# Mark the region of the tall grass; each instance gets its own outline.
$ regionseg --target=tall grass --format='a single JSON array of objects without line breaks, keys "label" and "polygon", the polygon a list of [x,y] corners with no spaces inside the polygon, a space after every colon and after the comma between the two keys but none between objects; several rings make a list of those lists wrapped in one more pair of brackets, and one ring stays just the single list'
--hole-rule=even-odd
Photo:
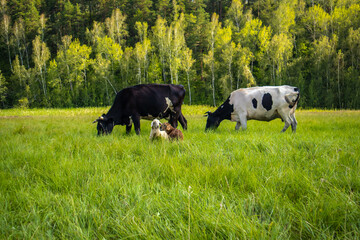
[{"label": "tall grass", "polygon": [[184,142],[149,141],[150,121],[141,121],[141,135],[126,135],[124,127],[117,126],[110,136],[96,137],[96,126],[90,123],[108,109],[102,108],[43,110],[1,110],[0,116],[0,239],[7,239],[166,239],[212,239],[216,238],[237,239],[360,239],[360,181],[359,172],[360,146],[360,111],[298,111],[297,118],[299,123],[297,133],[279,133],[284,124],[279,120],[268,122],[248,121],[248,131],[234,131],[235,124],[225,120],[216,131],[204,133],[206,119],[201,115],[210,108],[203,106],[185,106],[183,112],[188,121],[189,129],[184,132]]}]

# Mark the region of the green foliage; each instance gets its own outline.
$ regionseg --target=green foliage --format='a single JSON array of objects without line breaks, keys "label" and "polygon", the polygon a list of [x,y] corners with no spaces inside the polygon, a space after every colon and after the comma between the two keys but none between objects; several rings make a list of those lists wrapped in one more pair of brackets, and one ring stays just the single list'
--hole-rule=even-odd
[{"label": "green foliage", "polygon": [[311,35],[314,42],[319,36],[323,35],[327,36],[329,29],[330,15],[326,12],[324,10],[320,5],[316,5],[314,6],[309,8],[305,15],[303,19],[304,24]]},{"label": "green foliage", "polygon": [[282,1],[279,6],[274,12],[274,15],[271,20],[271,25],[274,30],[275,33],[280,34],[288,34],[292,32],[291,29],[294,27],[295,23],[295,10],[292,5],[286,2],[287,1]]},{"label": "green foliage", "polygon": [[[360,63],[359,43],[360,5],[356,0],[309,1],[305,0],[276,0],[244,1],[237,0],[155,1],[150,0],[102,1],[97,0],[85,1],[44,1],[36,0],[24,1],[2,0],[0,11],[1,30],[0,53],[0,69],[7,80],[7,92],[1,108],[15,107],[20,99],[27,98],[30,107],[94,106],[111,104],[117,90],[139,83],[170,83],[188,85],[188,91],[193,91],[191,103],[215,105],[223,101],[231,91],[240,87],[287,84],[301,87],[302,98],[301,107],[350,108],[360,108],[360,96],[358,88]],[[191,49],[193,62],[190,68],[184,66],[184,55]]]},{"label": "green foliage", "polygon": [[141,121],[141,135],[126,135],[124,127],[116,126],[110,136],[96,137],[96,125],[90,123],[109,108],[43,109],[16,109],[0,111],[0,211],[0,239],[7,239],[119,239],[133,237],[140,239],[291,239],[357,239],[359,232],[360,216],[359,141],[360,115],[359,111],[297,111],[298,129],[296,134],[280,133],[283,124],[279,119],[270,122],[248,121],[248,131],[234,131],[235,124],[229,121],[223,121],[217,131],[204,132],[206,118],[202,117],[204,111],[215,110],[207,106],[185,106],[182,111],[190,124],[182,142],[149,141],[150,121]]},{"label": "green foliage", "polygon": [[275,34],[271,40],[268,51],[269,65],[271,65],[272,71],[273,71],[272,78],[272,85],[281,85],[283,84],[282,80],[281,73],[286,70],[288,60],[291,58],[293,46],[291,41],[288,37],[287,35],[280,33],[282,34]]},{"label": "green foliage", "polygon": [[107,31],[111,39],[112,39],[117,43],[121,45],[124,45],[125,43],[124,39],[128,36],[128,33],[126,23],[125,24],[126,16],[119,10],[121,9],[116,9],[114,10],[113,10],[111,18],[107,18],[105,22],[106,23]]}]

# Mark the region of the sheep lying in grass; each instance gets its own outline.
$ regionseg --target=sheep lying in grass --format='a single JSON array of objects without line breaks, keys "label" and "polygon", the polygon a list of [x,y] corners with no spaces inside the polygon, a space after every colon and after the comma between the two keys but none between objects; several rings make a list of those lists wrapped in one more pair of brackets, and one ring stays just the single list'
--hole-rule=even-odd
[{"label": "sheep lying in grass", "polygon": [[166,132],[167,133],[170,140],[183,140],[183,134],[180,130],[173,127],[168,123],[165,123],[161,124],[160,130],[162,130]]},{"label": "sheep lying in grass", "polygon": [[168,139],[168,135],[165,131],[161,131],[160,129],[161,123],[158,119],[154,119],[151,124],[150,140],[159,139]]}]

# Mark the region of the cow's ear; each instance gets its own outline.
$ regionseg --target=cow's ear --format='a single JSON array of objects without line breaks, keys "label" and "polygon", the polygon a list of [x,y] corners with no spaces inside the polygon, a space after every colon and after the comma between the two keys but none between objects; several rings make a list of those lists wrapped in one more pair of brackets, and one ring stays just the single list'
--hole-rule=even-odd
[{"label": "cow's ear", "polygon": [[108,119],[106,115],[104,114],[102,114],[99,118],[99,120],[102,120],[107,121]]},{"label": "cow's ear", "polygon": [[211,116],[212,112],[208,111],[206,113],[205,111],[204,117],[206,117]]}]

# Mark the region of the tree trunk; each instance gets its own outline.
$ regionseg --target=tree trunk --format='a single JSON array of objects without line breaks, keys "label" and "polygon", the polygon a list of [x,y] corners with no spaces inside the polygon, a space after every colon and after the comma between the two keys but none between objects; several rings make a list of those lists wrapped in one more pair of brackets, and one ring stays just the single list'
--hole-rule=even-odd
[{"label": "tree trunk", "polygon": [[20,47],[20,43],[18,39],[17,42],[17,43],[19,54],[21,65],[23,65],[23,58]]},{"label": "tree trunk", "polygon": [[215,92],[215,79],[214,72],[214,68],[213,64],[215,63],[212,63],[212,68],[211,66],[212,70],[211,68],[212,72],[212,86],[213,90],[212,88],[213,92],[213,103],[214,107],[216,107]]},{"label": "tree trunk", "polygon": [[340,57],[338,60],[337,78],[338,82],[337,80],[338,86],[338,95],[339,103],[339,107],[341,110],[341,97],[340,82]]},{"label": "tree trunk", "polygon": [[233,85],[232,81],[232,77],[231,66],[231,61],[229,64],[228,72],[229,71],[230,85],[230,93],[232,90]]},{"label": "tree trunk", "polygon": [[171,80],[171,84],[173,84],[173,73],[171,63],[170,64],[170,72]]},{"label": "tree trunk", "polygon": [[141,70],[141,65],[139,64],[138,70],[139,80],[139,84],[143,83],[142,82],[141,79],[142,75]]},{"label": "tree trunk", "polygon": [[162,60],[162,68],[163,82],[166,83],[166,79],[165,68],[165,63],[164,58],[163,56],[161,62]]},{"label": "tree trunk", "polygon": [[11,69],[12,70],[13,70],[11,57],[11,53],[9,43],[8,37],[7,39],[7,44],[8,52],[9,62]]},{"label": "tree trunk", "polygon": [[189,71],[187,71],[187,79],[188,83],[189,95],[189,105],[193,104],[192,103],[191,93],[190,82],[189,75]]}]

